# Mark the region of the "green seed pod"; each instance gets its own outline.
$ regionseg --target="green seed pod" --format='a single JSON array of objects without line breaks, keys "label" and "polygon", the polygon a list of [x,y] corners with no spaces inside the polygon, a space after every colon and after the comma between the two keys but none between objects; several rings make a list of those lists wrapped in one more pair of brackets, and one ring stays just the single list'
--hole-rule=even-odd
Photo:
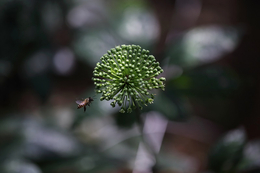
[{"label": "green seed pod", "polygon": [[96,92],[102,94],[100,100],[113,100],[110,105],[114,108],[117,103],[121,107],[120,112],[123,113],[129,113],[133,110],[137,108],[142,109],[142,106],[148,104],[152,104],[154,99],[154,95],[148,92],[149,90],[156,89],[160,89],[164,90],[165,86],[163,82],[167,80],[163,77],[157,80],[156,76],[163,72],[162,68],[153,55],[149,55],[149,51],[141,48],[140,46],[134,45],[121,45],[111,49],[107,51],[107,54],[102,55],[100,62],[98,62],[93,72],[94,77],[92,79],[96,87]]}]

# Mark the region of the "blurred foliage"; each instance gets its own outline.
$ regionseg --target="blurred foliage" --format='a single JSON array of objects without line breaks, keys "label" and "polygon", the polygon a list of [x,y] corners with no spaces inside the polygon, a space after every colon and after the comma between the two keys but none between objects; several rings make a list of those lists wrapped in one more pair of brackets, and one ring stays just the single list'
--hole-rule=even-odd
[{"label": "blurred foliage", "polygon": [[181,76],[176,79],[171,80],[168,85],[176,90],[180,93],[187,95],[191,97],[210,98],[214,99],[223,98],[229,98],[234,97],[234,96],[239,90],[241,83],[236,73],[227,68],[225,68],[221,66],[211,65],[213,66],[209,66],[191,70],[186,72]]},{"label": "blurred foliage", "polygon": [[18,172],[34,173],[35,172],[46,172],[50,173],[55,172],[59,172],[71,170],[78,172],[92,171],[94,172],[99,171],[102,169],[113,169],[123,163],[123,159],[119,160],[110,156],[106,156],[106,153],[100,151],[96,145],[83,143],[72,134],[66,131],[60,129],[55,126],[49,124],[49,123],[32,118],[21,119],[21,118],[11,116],[1,121],[1,139],[6,139],[1,144],[1,165],[0,170],[7,173]]},{"label": "blurred foliage", "polygon": [[240,166],[243,156],[243,152],[245,144],[245,135],[243,131],[241,130],[237,130],[230,132],[223,137],[215,146],[212,150],[209,156],[209,169],[213,171],[214,172],[236,172],[240,171],[239,168],[239,164]]},{"label": "blurred foliage", "polygon": [[168,63],[171,64],[178,65],[186,69],[191,69],[198,66],[218,60],[221,56],[231,52],[235,49],[243,33],[243,29],[225,26],[210,25],[206,26],[197,27],[188,31],[188,32],[178,37],[177,41],[169,44],[167,51],[167,55],[171,57]]}]

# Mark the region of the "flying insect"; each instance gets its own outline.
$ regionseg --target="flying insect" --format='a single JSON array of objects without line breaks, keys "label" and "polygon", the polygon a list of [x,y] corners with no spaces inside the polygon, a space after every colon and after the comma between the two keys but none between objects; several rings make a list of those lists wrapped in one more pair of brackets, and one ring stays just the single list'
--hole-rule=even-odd
[{"label": "flying insect", "polygon": [[93,100],[94,102],[93,98],[89,97],[83,100],[76,100],[76,102],[78,105],[77,109],[79,109],[83,107],[84,107],[84,113],[86,110],[86,106],[90,106],[90,104]]}]

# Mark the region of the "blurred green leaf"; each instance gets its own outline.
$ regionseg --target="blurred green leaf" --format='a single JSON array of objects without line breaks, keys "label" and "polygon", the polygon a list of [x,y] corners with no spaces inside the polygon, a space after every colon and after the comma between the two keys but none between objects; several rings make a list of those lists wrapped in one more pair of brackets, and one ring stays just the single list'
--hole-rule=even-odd
[{"label": "blurred green leaf", "polygon": [[243,152],[245,144],[245,137],[242,130],[235,130],[230,132],[219,141],[212,149],[209,155],[209,168],[211,171],[218,172],[237,172],[238,170],[239,164],[240,164],[243,157]]},{"label": "blurred green leaf", "polygon": [[179,65],[185,68],[190,68],[195,67],[199,65],[208,63],[213,62],[220,58],[222,56],[232,51],[236,46],[241,36],[241,32],[238,28],[234,28],[227,26],[215,26],[206,26],[194,28],[190,30],[184,34],[176,41],[171,45],[168,46],[167,55],[171,57],[170,63],[175,65]]},{"label": "blurred green leaf", "polygon": [[241,83],[237,75],[232,71],[230,69],[215,65],[211,65],[211,66],[204,67],[188,71],[179,77],[175,79],[173,79],[169,81],[167,87],[174,90],[179,92],[185,95],[198,97],[203,98],[218,97],[222,97],[226,98],[227,97],[231,97],[235,95],[240,87]]}]

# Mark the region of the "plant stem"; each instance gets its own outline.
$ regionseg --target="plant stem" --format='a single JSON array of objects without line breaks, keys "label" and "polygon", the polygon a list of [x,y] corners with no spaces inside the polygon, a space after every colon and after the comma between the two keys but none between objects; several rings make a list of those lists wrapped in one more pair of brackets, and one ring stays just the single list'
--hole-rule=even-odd
[{"label": "plant stem", "polygon": [[141,114],[139,108],[137,108],[136,111],[136,119],[139,129],[141,135],[141,139],[144,145],[147,150],[147,152],[148,152],[153,156],[154,160],[154,164],[151,168],[151,170],[154,172],[152,173],[156,173],[154,169],[157,162],[157,154],[154,150],[152,146],[150,144],[149,138],[147,138],[146,134],[144,132],[144,122],[141,116]]}]

